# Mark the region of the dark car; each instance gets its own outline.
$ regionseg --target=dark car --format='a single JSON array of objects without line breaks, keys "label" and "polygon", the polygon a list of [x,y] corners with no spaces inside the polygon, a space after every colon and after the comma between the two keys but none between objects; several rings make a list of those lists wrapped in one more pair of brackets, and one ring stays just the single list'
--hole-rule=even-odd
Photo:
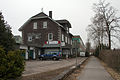
[{"label": "dark car", "polygon": [[39,57],[40,60],[50,59],[54,60],[58,60],[61,59],[62,56],[60,52],[49,52],[46,54],[41,54]]}]

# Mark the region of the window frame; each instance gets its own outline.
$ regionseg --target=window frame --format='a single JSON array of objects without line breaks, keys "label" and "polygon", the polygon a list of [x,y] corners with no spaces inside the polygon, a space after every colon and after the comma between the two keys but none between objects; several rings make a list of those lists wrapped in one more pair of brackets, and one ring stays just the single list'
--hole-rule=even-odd
[{"label": "window frame", "polygon": [[67,43],[68,42],[67,39],[67,35],[65,38],[65,42]]},{"label": "window frame", "polygon": [[68,38],[68,44],[70,44],[70,38]]},{"label": "window frame", "polygon": [[47,21],[44,21],[43,24],[43,28],[47,28],[47,23],[48,25]]},{"label": "window frame", "polygon": [[62,41],[64,41],[64,34],[62,34]]},{"label": "window frame", "polygon": [[73,41],[71,38],[71,46],[73,42]]},{"label": "window frame", "polygon": [[33,29],[37,29],[38,27],[38,26],[37,22],[34,22],[33,25]]},{"label": "window frame", "polygon": [[[33,37],[32,36],[28,36],[28,42],[32,42]],[[31,40],[30,41],[30,39],[31,39]]]},{"label": "window frame", "polygon": [[[48,33],[48,37],[48,41],[52,41],[53,39],[53,33]],[[52,38],[51,40],[49,35],[52,34]]]}]

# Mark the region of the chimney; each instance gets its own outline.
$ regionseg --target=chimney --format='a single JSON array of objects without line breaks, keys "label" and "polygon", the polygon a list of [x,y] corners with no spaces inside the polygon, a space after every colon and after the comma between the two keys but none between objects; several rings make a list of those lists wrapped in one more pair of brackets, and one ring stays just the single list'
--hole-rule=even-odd
[{"label": "chimney", "polygon": [[49,11],[49,17],[52,18],[52,11]]}]

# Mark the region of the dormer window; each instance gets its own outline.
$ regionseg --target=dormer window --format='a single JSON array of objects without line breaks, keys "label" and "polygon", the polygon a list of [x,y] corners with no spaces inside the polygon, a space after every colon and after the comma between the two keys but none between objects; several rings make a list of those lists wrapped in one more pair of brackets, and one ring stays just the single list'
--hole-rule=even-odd
[{"label": "dormer window", "polygon": [[43,28],[47,28],[47,22],[45,20],[43,23]]},{"label": "dormer window", "polygon": [[37,29],[37,22],[34,22],[33,25],[33,29]]}]

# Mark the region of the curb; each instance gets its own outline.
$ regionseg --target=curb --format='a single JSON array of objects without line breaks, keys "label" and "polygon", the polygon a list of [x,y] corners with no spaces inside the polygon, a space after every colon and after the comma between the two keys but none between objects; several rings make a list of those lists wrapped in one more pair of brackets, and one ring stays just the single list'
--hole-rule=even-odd
[{"label": "curb", "polygon": [[80,68],[80,64],[81,65],[89,58],[87,57],[88,58],[81,60],[83,61],[79,62],[81,63],[76,66],[73,66],[68,69],[60,74],[51,80],[61,80],[65,79],[72,73],[74,73],[72,72],[78,68]]}]

